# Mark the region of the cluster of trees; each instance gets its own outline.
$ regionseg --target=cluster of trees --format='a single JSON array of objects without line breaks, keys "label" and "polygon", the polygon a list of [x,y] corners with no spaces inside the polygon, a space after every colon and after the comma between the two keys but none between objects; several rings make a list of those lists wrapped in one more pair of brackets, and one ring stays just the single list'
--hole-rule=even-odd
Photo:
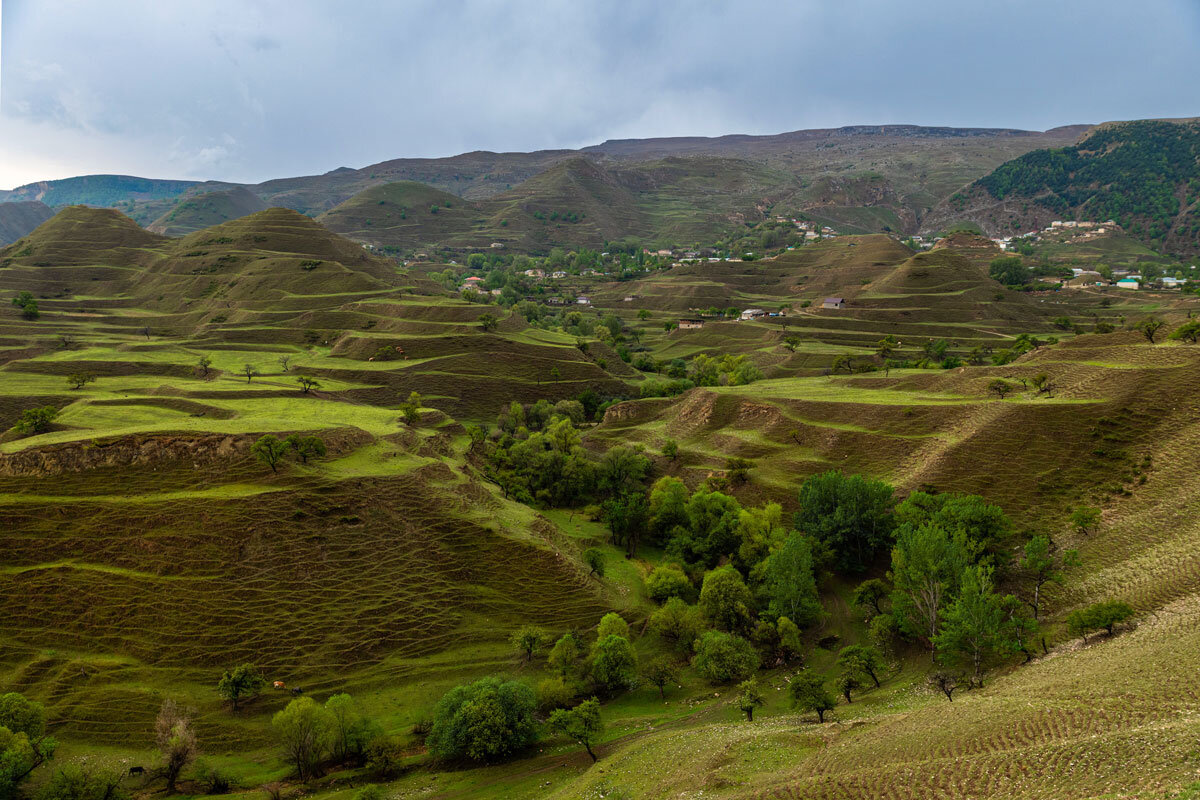
[{"label": "cluster of trees", "polygon": [[[562,401],[552,406],[545,400],[527,408],[515,403],[500,416],[497,439],[485,442],[489,477],[500,486],[505,495],[523,502],[549,506],[574,506],[593,500],[607,501],[640,491],[651,468],[650,460],[638,450],[624,446],[614,447],[598,458],[583,447],[576,422],[585,412],[583,404],[577,401]],[[483,441],[485,434],[477,430],[475,436]]]},{"label": "cluster of trees", "polygon": [[698,353],[689,363],[677,357],[668,361],[639,363],[635,361],[634,366],[645,371],[658,371],[663,377],[651,378],[643,382],[640,388],[640,397],[658,397],[675,396],[697,386],[746,385],[765,378],[763,372],[745,355],[729,355],[713,356]]},{"label": "cluster of trees", "polygon": [[251,454],[260,461],[271,468],[273,473],[277,473],[278,469],[288,452],[293,452],[306,464],[310,458],[320,458],[326,455],[327,449],[323,440],[316,435],[301,436],[297,434],[290,435],[282,440],[272,434],[266,434],[255,441],[251,448]]}]

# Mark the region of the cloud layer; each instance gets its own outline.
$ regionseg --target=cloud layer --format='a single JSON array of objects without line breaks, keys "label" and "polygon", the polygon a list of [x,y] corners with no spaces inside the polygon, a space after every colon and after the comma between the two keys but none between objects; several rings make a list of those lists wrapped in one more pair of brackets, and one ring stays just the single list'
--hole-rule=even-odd
[{"label": "cloud layer", "polygon": [[1035,128],[1111,119],[1200,115],[1200,13],[1194,0],[1140,0],[1136,10],[1117,0],[923,0],[818,0],[707,2],[703,0],[512,2],[453,0],[336,3],[325,0],[8,0],[4,3],[0,67],[0,188],[40,179],[100,172],[245,181],[311,173],[405,156],[431,157],[478,149],[513,150],[583,146],[610,138],[774,132],[863,122]]}]

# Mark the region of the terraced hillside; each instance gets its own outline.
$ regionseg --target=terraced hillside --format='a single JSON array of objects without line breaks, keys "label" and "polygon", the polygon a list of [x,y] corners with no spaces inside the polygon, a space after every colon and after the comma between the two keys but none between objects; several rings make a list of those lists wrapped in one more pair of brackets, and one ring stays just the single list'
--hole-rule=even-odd
[{"label": "terraced hillside", "polygon": [[[482,768],[433,762],[418,735],[436,698],[449,687],[488,674],[509,674],[533,686],[558,674],[541,655],[525,660],[505,640],[523,622],[588,636],[605,610],[622,612],[643,663],[664,649],[643,578],[664,556],[652,545],[625,559],[593,509],[528,507],[506,499],[466,423],[490,423],[509,402],[637,393],[638,374],[605,345],[530,325],[519,315],[461,300],[294,212],[274,208],[174,239],[151,233],[116,212],[71,207],[0,253],[0,294],[32,293],[38,316],[6,303],[0,315],[0,424],[8,428],[33,406],[59,409],[45,431],[0,436],[0,664],[0,685],[45,703],[64,760],[119,767],[154,764],[153,717],[166,696],[197,708],[196,730],[208,759],[232,775],[238,797],[259,797],[264,783],[340,800],[375,776],[364,768],[336,769],[300,789],[277,752],[269,720],[291,697],[273,689],[234,714],[213,689],[221,671],[245,661],[321,702],[345,690],[402,746],[402,768],[385,783],[394,796],[506,798],[649,797],[1162,797],[1194,779],[1198,645],[1200,348],[1123,328],[1107,335],[1057,329],[1051,319],[1133,321],[1155,313],[1173,330],[1197,307],[1179,294],[1080,292],[1061,297],[1007,292],[985,277],[990,245],[968,237],[917,255],[885,236],[844,237],[757,262],[706,262],[611,286],[588,277],[599,313],[617,312],[656,358],[747,353],[769,376],[745,386],[698,387],[678,397],[617,402],[582,438],[589,452],[639,444],[651,458],[653,477],[678,476],[690,489],[724,476],[730,456],[752,460],[747,483],[728,486],[746,509],[773,500],[791,512],[804,477],[834,468],[886,480],[899,488],[979,493],[1008,512],[1020,539],[1041,531],[1080,551],[1082,566],[1047,588],[1046,651],[1022,667],[1010,658],[978,688],[947,701],[927,687],[928,654],[900,644],[889,656],[880,686],[838,703],[826,723],[790,710],[786,690],[801,664],[768,665],[759,674],[765,705],[746,723],[733,685],[712,685],[690,666],[660,691],[646,682],[605,701],[595,766],[572,739],[551,733],[523,758]],[[1053,332],[1060,338],[1005,364],[827,374],[839,354],[868,359],[885,333],[914,355],[931,339],[953,338],[957,350]],[[871,641],[841,575],[821,577],[824,617],[803,634],[803,666],[828,672],[843,645]],[[1062,624],[1071,609],[1113,598],[1135,607],[1135,624],[1082,642]],[[788,306],[788,316],[666,332],[661,324],[701,307]],[[260,435],[319,435],[328,451],[307,461],[289,452],[275,472],[250,451]],[[1103,509],[1097,529],[1079,534],[1067,518],[1082,503]],[[414,389],[423,397],[413,424],[401,423],[400,405]],[[582,562],[589,547],[609,558],[602,578]],[[849,300],[842,310],[802,304],[835,293]],[[1025,575],[1007,568],[1004,589],[1025,594]],[[125,779],[140,798],[161,784]],[[1001,400],[988,387],[999,377],[1014,388]],[[96,378],[75,389],[66,378],[80,372]],[[1053,389],[1032,389],[1043,372]]]}]

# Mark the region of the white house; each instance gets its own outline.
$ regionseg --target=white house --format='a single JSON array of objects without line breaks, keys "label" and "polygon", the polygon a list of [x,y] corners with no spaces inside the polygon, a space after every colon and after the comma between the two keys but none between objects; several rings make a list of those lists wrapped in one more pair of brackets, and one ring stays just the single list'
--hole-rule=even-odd
[{"label": "white house", "polygon": [[1124,279],[1117,281],[1115,285],[1119,288],[1136,290],[1140,288],[1140,283],[1138,280],[1131,278],[1124,278]]},{"label": "white house", "polygon": [[827,309],[840,309],[844,307],[844,298],[838,297],[828,297],[823,299],[822,308]]},{"label": "white house", "polygon": [[747,309],[742,311],[740,317],[741,320],[750,320],[759,317],[765,316],[765,311],[761,309]]}]

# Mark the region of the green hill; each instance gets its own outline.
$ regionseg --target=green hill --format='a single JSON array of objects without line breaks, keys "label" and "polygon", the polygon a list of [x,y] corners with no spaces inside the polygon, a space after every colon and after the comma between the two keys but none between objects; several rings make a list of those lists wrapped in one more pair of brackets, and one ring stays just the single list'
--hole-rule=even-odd
[{"label": "green hill", "polygon": [[1200,251],[1197,214],[1200,192],[1200,123],[1192,120],[1174,121],[1147,120],[1104,124],[1093,129],[1076,145],[1058,149],[1035,150],[1003,165],[948,200],[941,214],[985,222],[991,231],[1015,233],[1043,224],[1047,218],[1104,221],[1111,219],[1142,242],[1178,255],[1192,255]]}]

